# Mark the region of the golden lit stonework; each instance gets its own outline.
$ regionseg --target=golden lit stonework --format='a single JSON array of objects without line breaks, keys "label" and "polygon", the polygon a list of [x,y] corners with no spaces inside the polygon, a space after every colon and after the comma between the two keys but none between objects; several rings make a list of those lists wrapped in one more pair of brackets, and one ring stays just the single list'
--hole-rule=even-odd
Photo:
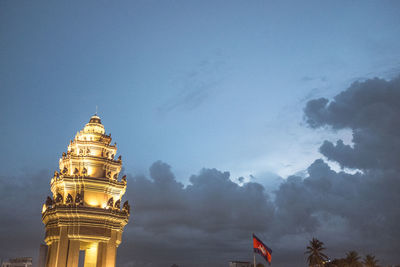
[{"label": "golden lit stonework", "polygon": [[60,170],[55,172],[51,182],[51,190],[54,197],[48,197],[42,209],[42,219],[46,229],[45,240],[48,246],[46,266],[51,267],[77,267],[79,260],[79,250],[85,250],[85,267],[115,267],[116,250],[121,241],[123,229],[129,218],[130,208],[127,201],[121,206],[121,199],[126,189],[126,176],[118,181],[118,176],[122,165],[121,156],[115,159],[117,149],[116,144],[111,145],[111,135],[107,135],[99,117],[95,114],[81,131],[76,134],[74,140],[70,142],[67,152],[62,154],[59,164]]}]

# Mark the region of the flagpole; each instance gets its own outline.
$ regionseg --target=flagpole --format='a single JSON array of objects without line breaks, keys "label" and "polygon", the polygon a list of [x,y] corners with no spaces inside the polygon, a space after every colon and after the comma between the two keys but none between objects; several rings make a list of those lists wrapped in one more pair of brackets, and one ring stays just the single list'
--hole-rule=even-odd
[{"label": "flagpole", "polygon": [[254,267],[256,267],[256,258],[254,250],[254,233],[252,233],[252,237],[253,249],[253,257]]}]

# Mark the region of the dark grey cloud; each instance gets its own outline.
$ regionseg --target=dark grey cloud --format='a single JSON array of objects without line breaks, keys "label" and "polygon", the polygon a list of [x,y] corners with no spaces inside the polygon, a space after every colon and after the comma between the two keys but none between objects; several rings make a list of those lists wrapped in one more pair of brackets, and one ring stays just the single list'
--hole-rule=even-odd
[{"label": "dark grey cloud", "polygon": [[[164,193],[152,200],[155,210],[165,206],[168,214],[153,212],[151,208],[142,209],[140,203],[136,201],[137,216],[144,220],[128,226],[133,230],[148,234],[144,243],[154,240],[155,246],[163,244],[175,261],[188,265],[194,259],[202,266],[206,265],[205,258],[210,259],[209,266],[217,266],[221,262],[237,256],[244,258],[249,257],[244,252],[248,245],[248,233],[254,231],[260,234],[275,248],[274,258],[276,266],[297,266],[299,261],[304,261],[303,248],[309,238],[319,236],[327,245],[329,254],[333,257],[342,257],[346,251],[354,249],[362,253],[375,253],[382,263],[399,262],[400,232],[397,225],[400,220],[400,212],[395,203],[400,203],[400,173],[398,161],[400,148],[399,139],[399,78],[389,81],[376,79],[355,83],[331,101],[323,98],[309,101],[305,109],[305,120],[311,128],[328,127],[337,130],[346,128],[353,132],[353,143],[348,145],[339,140],[334,144],[326,140],[321,146],[320,151],[328,160],[336,162],[345,168],[353,168],[359,171],[354,173],[338,172],[333,170],[323,159],[319,159],[309,166],[306,177],[289,176],[274,193],[272,200],[262,184],[242,182],[240,187],[229,179],[229,174],[215,170],[205,169],[190,179],[190,184],[186,187],[176,182],[167,165],[159,162],[152,166],[150,173],[154,176],[150,179],[139,177],[132,178],[135,192],[131,192],[129,197],[146,200],[145,192],[158,192],[161,176],[165,178],[172,193],[167,195],[174,199],[164,199]],[[137,183],[142,183],[144,180],[147,184],[146,190],[141,190]],[[181,251],[187,251],[191,257],[182,256]],[[182,241],[191,245],[179,246]],[[169,239],[173,244],[167,244]],[[140,247],[140,241],[136,246]]]},{"label": "dark grey cloud", "polygon": [[305,111],[306,120],[309,125],[314,128],[319,127],[328,126],[334,129],[340,129],[347,128],[352,130],[353,134],[353,146],[345,145],[341,139],[336,144],[326,141],[321,147],[320,152],[329,159],[338,162],[342,167],[355,168],[364,170],[371,169],[394,169],[398,170],[400,167],[400,129],[400,78],[398,77],[390,81],[375,78],[364,82],[358,82],[354,83],[345,91],[339,94],[331,101],[324,98],[313,100],[308,102]]},{"label": "dark grey cloud", "polygon": [[[132,202],[132,217],[124,232],[123,241],[118,251],[118,266],[171,266],[174,262],[180,266],[226,266],[229,260],[249,260],[251,256],[251,233],[256,231],[273,249],[274,266],[297,266],[305,264],[304,249],[308,240],[315,236],[325,242],[328,249],[327,254],[333,257],[342,257],[347,250],[356,250],[363,254],[373,253],[384,263],[399,263],[400,231],[398,225],[400,221],[400,174],[399,163],[400,155],[399,122],[400,78],[388,81],[376,79],[355,83],[331,100],[322,98],[309,101],[305,108],[305,120],[311,128],[326,127],[338,130],[346,128],[353,132],[352,144],[345,144],[341,139],[334,143],[326,141],[321,145],[320,150],[325,159],[319,159],[310,165],[305,176],[290,176],[278,186],[274,183],[270,187],[277,188],[272,194],[268,185],[233,177],[229,173],[213,169],[203,169],[198,174],[191,176],[187,185],[180,183],[167,164],[160,161],[154,163],[150,168],[149,177],[128,175],[128,188],[125,198]],[[0,220],[0,258],[35,254],[44,235],[40,217],[41,205],[48,192],[50,175],[47,171],[34,174],[27,174],[16,177],[0,177],[2,200],[0,208],[3,215]],[[356,172],[334,171],[325,160],[339,163],[344,168],[354,168]],[[233,182],[239,179],[240,184]]]},{"label": "dark grey cloud", "polygon": [[43,242],[44,234],[44,226],[41,221],[41,210],[44,199],[49,194],[50,190],[49,180],[50,174],[48,171],[32,172],[27,171],[17,176],[0,176],[0,197],[1,195],[0,208],[1,213],[0,220],[0,258],[4,259],[10,257],[31,256],[35,256],[39,249],[39,244]]},{"label": "dark grey cloud", "polygon": [[[332,101],[322,98],[309,101],[305,108],[305,118],[310,127],[330,127],[334,129],[350,129],[353,135],[352,144],[345,144],[341,139],[334,143],[325,141],[320,148],[320,152],[329,160],[339,163],[341,167],[360,170],[354,174],[333,171],[323,160],[317,160],[308,169],[309,176],[302,180],[295,177],[296,194],[304,197],[302,205],[288,205],[285,201],[277,202],[278,210],[302,209],[301,215],[307,214],[316,220],[308,222],[300,216],[294,217],[300,221],[303,228],[312,226],[315,232],[324,221],[317,215],[323,213],[329,216],[338,216],[344,219],[349,228],[356,237],[359,248],[370,249],[390,260],[400,260],[397,255],[400,244],[400,231],[396,226],[400,220],[400,210],[396,207],[400,200],[399,193],[400,181],[400,77],[388,81],[377,78],[354,83],[346,90],[335,96]],[[286,200],[292,195],[286,191],[292,182],[289,178],[286,183],[282,185],[277,196]]]},{"label": "dark grey cloud", "polygon": [[[229,260],[236,258],[247,259],[251,250],[251,231],[267,232],[274,218],[274,206],[265,191],[263,186],[257,183],[244,183],[243,187],[231,181],[229,173],[219,171],[215,169],[203,169],[196,175],[190,176],[190,184],[185,187],[176,180],[167,164],[160,162],[155,162],[150,168],[150,179],[142,176],[130,177],[127,198],[134,199],[132,223],[128,225],[127,231],[133,233],[124,235],[124,242],[121,248],[121,262],[130,262],[134,258],[137,266],[142,266],[146,263],[150,266],[158,266],[175,263],[182,264],[186,266],[225,266]],[[127,257],[128,250],[137,251],[134,257]],[[143,252],[147,248],[152,248],[159,257],[150,252]]]}]

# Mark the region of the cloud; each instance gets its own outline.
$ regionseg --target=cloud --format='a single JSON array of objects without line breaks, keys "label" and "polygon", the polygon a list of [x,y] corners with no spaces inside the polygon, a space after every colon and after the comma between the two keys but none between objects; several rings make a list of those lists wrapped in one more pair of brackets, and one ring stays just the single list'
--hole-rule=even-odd
[{"label": "cloud", "polygon": [[1,197],[0,208],[1,213],[0,220],[0,235],[1,239],[0,244],[1,258],[28,256],[35,256],[39,249],[40,243],[43,243],[44,235],[44,226],[41,221],[41,209],[45,198],[49,193],[49,187],[50,173],[46,171],[40,171],[33,173],[23,173],[17,176],[0,176],[0,193]]},{"label": "cloud", "polygon": [[338,162],[342,167],[355,168],[363,170],[374,169],[394,169],[399,170],[400,166],[399,162],[400,154],[400,111],[400,76],[390,81],[375,78],[364,82],[358,82],[354,83],[345,91],[339,94],[331,101],[325,98],[321,98],[309,101],[305,108],[305,117],[308,124],[314,128],[328,126],[334,129],[340,129],[347,128],[352,130],[353,134],[353,146],[345,145],[340,139],[335,145],[327,141],[322,145],[320,150],[322,154],[330,160]]},{"label": "cloud", "polygon": [[[341,139],[334,143],[325,140],[319,149],[325,158],[315,160],[307,169],[306,175],[289,177],[278,186],[240,179],[240,185],[234,182],[239,177],[230,177],[230,173],[212,169],[203,169],[198,173],[191,176],[187,185],[180,183],[181,178],[176,178],[169,165],[160,161],[154,163],[150,168],[149,177],[128,175],[128,186],[125,198],[133,202],[131,219],[123,234],[123,241],[118,251],[118,266],[171,266],[174,262],[180,266],[225,266],[229,260],[249,260],[251,256],[251,233],[255,232],[273,248],[274,266],[298,266],[299,262],[305,262],[304,250],[308,240],[315,236],[323,241],[328,249],[326,253],[332,257],[343,257],[347,250],[356,250],[363,254],[374,253],[382,264],[400,263],[398,252],[400,245],[400,210],[397,205],[400,201],[400,134],[399,118],[400,78],[390,80],[373,79],[355,83],[331,100],[320,98],[309,101],[304,110],[305,120],[311,128],[327,127],[335,130],[350,129],[353,135],[352,144],[345,144]],[[49,172],[28,173],[17,177],[0,177],[0,193],[2,194],[0,228],[1,239],[0,244],[1,257],[7,257],[36,254],[44,235],[40,215],[41,206],[49,190]],[[336,162],[344,168],[356,169],[353,173],[333,170],[325,160]],[[272,196],[270,186],[275,189]]]},{"label": "cloud", "polygon": [[[335,97],[332,101],[322,98],[309,101],[305,108],[305,120],[311,128],[329,127],[334,130],[351,129],[353,137],[351,144],[345,144],[341,139],[334,143],[324,141],[320,148],[322,155],[327,159],[338,163],[344,168],[358,169],[356,173],[336,172],[322,159],[317,159],[309,166],[305,177],[289,176],[274,193],[272,200],[264,186],[258,183],[243,183],[239,186],[231,181],[228,173],[212,169],[205,169],[190,178],[190,184],[186,187],[176,182],[171,173],[169,166],[159,162],[152,166],[159,174],[166,173],[158,177],[144,178],[134,178],[132,187],[136,192],[129,193],[129,197],[146,200],[145,190],[141,190],[137,182],[144,179],[157,196],[161,176],[171,183],[163,188],[171,188],[171,194],[164,192],[158,200],[153,198],[154,209],[148,208],[142,210],[140,202],[136,202],[137,216],[144,220],[130,225],[130,229],[146,233],[146,241],[169,251],[166,259],[189,266],[197,266],[191,260],[195,259],[199,267],[207,264],[203,260],[207,257],[209,266],[216,266],[220,263],[236,257],[247,259],[248,255],[244,253],[249,245],[248,240],[248,232],[257,232],[265,238],[274,249],[275,266],[294,266],[300,261],[304,261],[303,251],[308,239],[314,236],[321,238],[328,247],[328,254],[334,257],[342,257],[346,251],[354,249],[363,254],[370,253],[376,254],[382,263],[394,263],[400,261],[396,251],[400,244],[400,231],[396,224],[400,221],[400,212],[395,203],[400,203],[400,173],[398,161],[400,157],[399,128],[400,111],[398,107],[400,87],[399,78],[389,81],[378,79],[369,80],[352,84],[349,88]],[[166,213],[158,213],[152,211],[165,206]],[[189,252],[190,257],[182,256],[181,250]],[[147,262],[155,261],[157,257],[141,260]],[[169,195],[172,199],[164,200],[164,194]],[[152,225],[152,221],[157,221],[157,225]],[[138,241],[137,250],[142,245]]]},{"label": "cloud", "polygon": [[[140,176],[130,177],[127,198],[134,199],[134,205],[133,222],[127,226],[127,230],[134,234],[124,237],[125,244],[121,249],[121,254],[124,254],[124,248],[137,252],[134,258],[138,267],[146,263],[150,266],[158,266],[176,263],[191,266],[204,266],[208,264],[214,265],[219,262],[225,263],[237,256],[246,258],[249,250],[251,230],[255,231],[266,232],[273,221],[274,208],[262,185],[255,183],[244,183],[243,187],[231,181],[229,173],[219,171],[215,169],[203,169],[196,175],[190,176],[190,184],[185,187],[176,180],[167,164],[159,161],[154,163],[150,168],[150,178]],[[153,248],[157,256],[150,252],[140,252],[146,248]],[[130,262],[129,256],[125,261]]]},{"label": "cloud", "polygon": [[216,55],[216,59],[209,59],[201,61],[192,71],[186,73],[181,77],[173,81],[173,86],[177,89],[178,93],[173,95],[170,99],[161,105],[158,109],[158,111],[161,115],[178,109],[189,110],[195,109],[199,106],[211,96],[213,92],[222,81],[223,77],[221,70],[225,63],[220,57],[220,55]]},{"label": "cloud", "polygon": [[[282,210],[294,217],[289,220],[302,222],[298,226],[306,231],[317,231],[321,228],[325,218],[339,217],[344,219],[343,223],[348,224],[348,230],[355,238],[354,243],[361,249],[370,249],[388,259],[400,261],[394,249],[400,247],[400,232],[396,226],[396,222],[400,221],[400,210],[394,207],[395,203],[400,203],[400,197],[398,193],[400,186],[400,137],[400,76],[392,80],[373,79],[354,83],[346,90],[335,96],[332,101],[322,98],[309,101],[304,109],[306,121],[311,128],[329,127],[335,130],[348,128],[352,131],[352,144],[345,144],[341,139],[334,143],[326,141],[320,146],[320,152],[329,160],[339,163],[341,167],[360,170],[354,174],[334,171],[321,159],[315,161],[308,169],[308,175],[305,179],[295,178],[289,179],[281,186],[276,198],[285,200],[276,202],[278,212]],[[294,198],[299,196],[303,199],[299,205],[296,200],[288,203],[288,199]],[[302,210],[297,215],[293,210]],[[303,218],[305,214],[309,220]]]}]

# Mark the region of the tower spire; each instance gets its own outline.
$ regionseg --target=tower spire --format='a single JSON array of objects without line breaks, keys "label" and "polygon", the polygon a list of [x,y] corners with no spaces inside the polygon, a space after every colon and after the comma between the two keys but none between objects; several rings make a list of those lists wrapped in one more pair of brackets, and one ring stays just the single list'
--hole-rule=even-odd
[{"label": "tower spire", "polygon": [[126,178],[118,180],[118,175],[122,167],[122,160],[116,157],[117,149],[116,145],[111,145],[111,136],[106,134],[100,119],[97,115],[97,105],[96,113],[68,146],[67,153],[63,153],[59,163],[60,172],[55,172],[50,184],[53,197],[48,197],[42,209],[42,219],[46,229],[45,241],[49,248],[46,267],[78,267],[80,249],[85,251],[85,267],[115,267],[116,253],[117,247],[121,243],[123,228],[127,224],[130,214],[130,208],[127,202],[121,205],[121,199],[126,190]]}]

